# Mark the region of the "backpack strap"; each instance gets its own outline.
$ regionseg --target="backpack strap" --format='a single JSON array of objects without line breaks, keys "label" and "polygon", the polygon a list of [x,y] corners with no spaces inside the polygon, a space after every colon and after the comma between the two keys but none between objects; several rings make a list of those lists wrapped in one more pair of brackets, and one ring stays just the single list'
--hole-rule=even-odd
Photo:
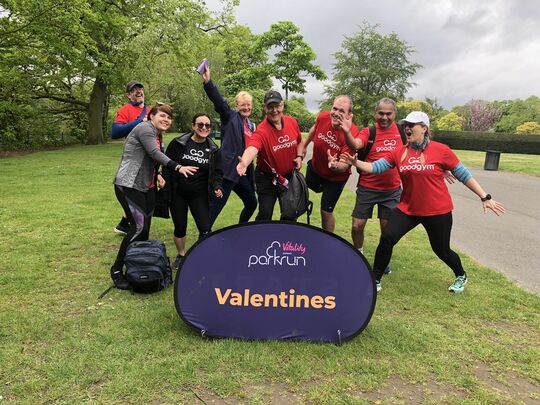
[{"label": "backpack strap", "polygon": [[407,144],[407,140],[406,135],[401,124],[397,123],[396,123],[398,130],[400,134],[401,140],[403,145],[405,145]]},{"label": "backpack strap", "polygon": [[366,144],[365,148],[358,152],[358,159],[364,161],[368,155],[373,145],[376,135],[376,130],[375,126],[371,126],[373,127],[369,127],[369,131],[370,135]]}]

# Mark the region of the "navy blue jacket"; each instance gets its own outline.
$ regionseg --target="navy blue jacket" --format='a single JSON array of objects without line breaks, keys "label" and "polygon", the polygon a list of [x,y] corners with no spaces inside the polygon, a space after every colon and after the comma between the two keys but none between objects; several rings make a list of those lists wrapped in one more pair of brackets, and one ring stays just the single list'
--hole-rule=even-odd
[{"label": "navy blue jacket", "polygon": [[[238,111],[230,108],[227,102],[222,96],[214,83],[210,80],[209,82],[204,84],[204,89],[207,95],[212,102],[215,110],[220,115],[221,125],[221,149],[223,177],[224,178],[237,184],[240,176],[237,174],[236,167],[239,161],[237,156],[242,156],[245,148],[244,131],[244,119]],[[248,178],[252,179],[253,165],[252,163],[247,170]]]}]

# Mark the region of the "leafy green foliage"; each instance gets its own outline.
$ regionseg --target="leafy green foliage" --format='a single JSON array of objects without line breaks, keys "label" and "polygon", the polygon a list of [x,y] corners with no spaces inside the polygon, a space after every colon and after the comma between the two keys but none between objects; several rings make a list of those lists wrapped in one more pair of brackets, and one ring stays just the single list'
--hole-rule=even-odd
[{"label": "leafy green foliage", "polygon": [[341,50],[334,54],[336,61],[333,66],[334,73],[332,85],[326,86],[325,91],[327,104],[338,95],[346,94],[352,97],[355,107],[355,123],[365,126],[372,120],[377,101],[383,97],[390,97],[397,101],[403,99],[413,84],[410,79],[422,65],[411,62],[410,57],[415,50],[395,34],[383,35],[377,31],[378,25],[369,25],[366,21],[357,33],[345,38],[341,46]]},{"label": "leafy green foliage", "polygon": [[307,108],[304,98],[294,96],[285,102],[285,113],[295,118],[298,122],[301,132],[308,132],[311,127],[315,123],[316,115],[310,112]]},{"label": "leafy green foliage", "polygon": [[270,75],[280,81],[285,92],[285,99],[288,99],[290,91],[302,94],[306,93],[304,76],[313,76],[318,80],[322,80],[326,79],[326,75],[320,67],[312,63],[316,59],[316,55],[300,33],[298,27],[289,21],[281,21],[277,23],[272,24],[269,31],[264,33],[257,39],[258,47],[267,51],[272,51],[274,54],[273,60],[270,65]]},{"label": "leafy green foliage", "polygon": [[426,113],[431,118],[433,114],[433,110],[431,105],[428,102],[419,100],[409,100],[405,101],[401,101],[397,103],[397,109],[396,120],[403,119],[411,112],[414,111],[422,111]]},{"label": "leafy green foliage", "polygon": [[437,125],[437,129],[444,131],[463,131],[463,118],[458,115],[454,112],[450,112],[438,120]]}]

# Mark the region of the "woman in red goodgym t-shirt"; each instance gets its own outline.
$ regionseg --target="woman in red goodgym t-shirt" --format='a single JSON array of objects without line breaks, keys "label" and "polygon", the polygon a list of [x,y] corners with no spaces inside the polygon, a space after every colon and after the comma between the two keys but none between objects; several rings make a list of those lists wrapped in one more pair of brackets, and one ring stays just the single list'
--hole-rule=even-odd
[{"label": "woman in red goodgym t-shirt", "polygon": [[403,189],[400,202],[389,218],[388,225],[383,232],[376,253],[373,269],[376,277],[377,291],[381,290],[381,280],[383,273],[391,258],[393,247],[403,236],[419,224],[423,225],[429,237],[431,246],[436,255],[450,267],[455,275],[455,280],[447,290],[458,293],[463,292],[467,279],[467,274],[464,270],[460,258],[450,247],[450,237],[452,225],[452,214],[453,206],[451,197],[444,180],[444,170],[450,170],[456,178],[464,184],[479,197],[483,205],[484,214],[489,208],[498,215],[504,214],[505,210],[502,204],[492,199],[490,194],[486,193],[464,165],[447,145],[429,139],[429,117],[424,112],[413,111],[401,123],[407,136],[408,144],[371,163],[360,161],[349,155],[342,155],[342,160],[367,173],[378,174],[397,166]]}]

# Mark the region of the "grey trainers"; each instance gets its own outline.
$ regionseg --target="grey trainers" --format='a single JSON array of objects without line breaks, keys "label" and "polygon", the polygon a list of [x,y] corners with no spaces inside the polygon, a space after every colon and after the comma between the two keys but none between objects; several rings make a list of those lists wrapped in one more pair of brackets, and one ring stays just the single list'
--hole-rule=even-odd
[{"label": "grey trainers", "polygon": [[448,291],[456,293],[461,293],[464,291],[464,287],[467,283],[467,275],[466,273],[462,276],[460,276],[456,277],[456,278],[451,286],[449,286]]}]

